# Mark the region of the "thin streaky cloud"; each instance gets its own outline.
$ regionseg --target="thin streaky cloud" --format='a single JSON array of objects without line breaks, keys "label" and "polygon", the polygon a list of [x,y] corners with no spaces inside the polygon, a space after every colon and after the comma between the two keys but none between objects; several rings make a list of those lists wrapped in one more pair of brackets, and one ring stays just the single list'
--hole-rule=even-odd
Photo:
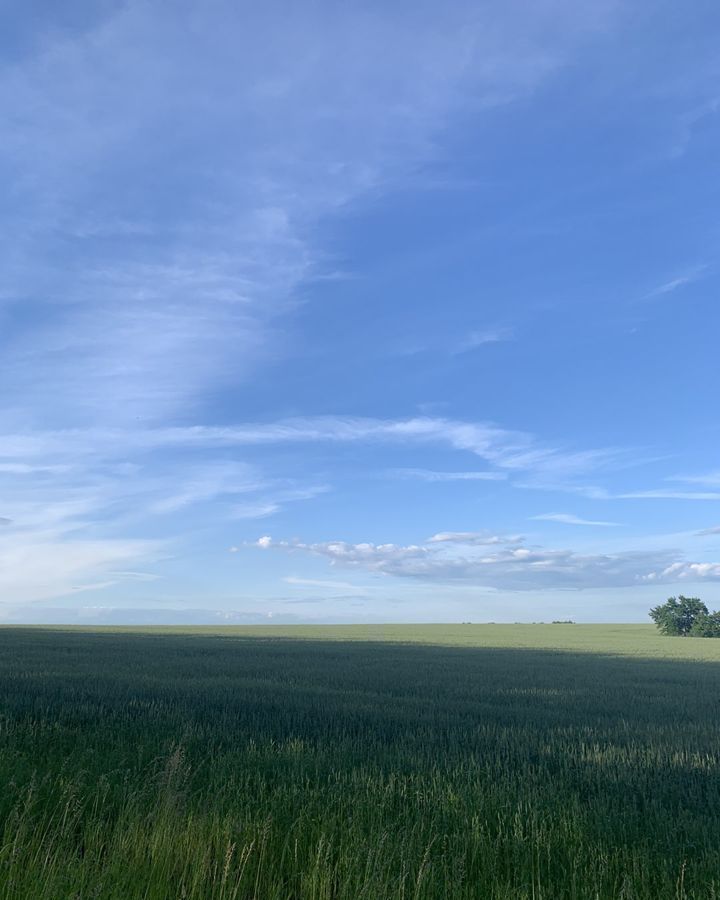
[{"label": "thin streaky cloud", "polygon": [[663,282],[644,295],[642,299],[650,299],[673,293],[701,279],[709,270],[709,264],[703,264],[693,268],[682,274]]},{"label": "thin streaky cloud", "polygon": [[505,429],[492,423],[425,416],[405,419],[386,419],[346,416],[323,416],[319,417],[298,417],[263,423],[247,423],[225,426],[199,425],[195,426],[119,429],[72,429],[16,434],[8,433],[0,446],[0,458],[11,460],[52,455],[75,459],[80,455],[99,457],[146,452],[159,449],[184,448],[212,449],[294,443],[381,443],[443,445],[456,450],[467,451],[506,472],[527,471],[548,479],[571,476],[625,464],[628,451],[615,447],[576,451],[544,444],[532,434]]},{"label": "thin streaky cloud", "polygon": [[579,526],[619,527],[621,523],[609,521],[584,519],[573,514],[561,513],[548,513],[530,516],[531,520],[556,522],[556,523]]},{"label": "thin streaky cloud", "polygon": [[720,470],[713,470],[713,471],[701,473],[696,475],[691,475],[673,476],[666,480],[681,482],[689,484],[695,484],[710,487],[720,487]]},{"label": "thin streaky cloud", "polygon": [[452,352],[457,355],[468,353],[485,345],[509,341],[514,339],[514,333],[513,329],[506,327],[500,328],[492,328],[475,330],[470,332],[458,341]]},{"label": "thin streaky cloud", "polygon": [[[207,14],[183,8],[174,17],[141,0],[114,5],[85,28],[52,30],[12,67],[0,72],[0,103],[7,123],[0,160],[13,174],[15,192],[4,213],[3,297],[29,299],[37,308],[32,327],[16,328],[12,344],[3,345],[5,388],[38,420],[134,422],[138,415],[158,421],[179,414],[212,390],[245,381],[283,346],[278,321],[287,317],[303,284],[323,276],[325,252],[314,237],[318,226],[358,199],[379,194],[436,157],[435,137],[469,105],[504,106],[528,95],[572,59],[574,47],[614,17],[611,2],[581,14],[569,3],[542,2],[517,17],[514,3],[491,10],[479,20],[473,5],[463,1],[441,12],[389,6],[381,12],[353,4],[330,16],[321,7],[298,10],[271,1],[250,15],[232,3],[219,0]],[[547,29],[561,17],[563,29]]]},{"label": "thin streaky cloud", "polygon": [[387,474],[392,477],[429,482],[444,483],[458,481],[495,481],[504,480],[508,477],[505,472],[487,471],[441,471],[407,468],[389,469]]},{"label": "thin streaky cloud", "polygon": [[619,499],[665,499],[699,501],[715,501],[720,500],[720,492],[714,491],[679,491],[660,489],[641,491],[615,494],[613,497]]},{"label": "thin streaky cloud", "polygon": [[487,531],[480,531],[478,532],[439,532],[428,538],[427,544],[456,544],[472,546],[486,546],[512,544],[518,544],[524,541],[523,535],[497,535]]},{"label": "thin streaky cloud", "polygon": [[325,580],[304,578],[297,576],[287,576],[282,578],[282,581],[288,584],[303,587],[319,587],[333,590],[364,591],[367,589],[344,581]]},{"label": "thin streaky cloud", "polygon": [[720,107],[720,97],[715,96],[703,102],[681,115],[678,119],[675,138],[670,151],[670,156],[674,159],[678,159],[686,153],[700,124],[709,117],[714,116]]}]

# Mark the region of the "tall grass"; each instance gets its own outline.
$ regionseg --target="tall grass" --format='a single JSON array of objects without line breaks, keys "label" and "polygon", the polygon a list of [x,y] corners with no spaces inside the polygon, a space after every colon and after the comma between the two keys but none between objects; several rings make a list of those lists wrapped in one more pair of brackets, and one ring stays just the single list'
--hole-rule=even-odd
[{"label": "tall grass", "polygon": [[553,651],[171,634],[14,630],[0,630],[0,898],[169,898],[365,900],[440,898],[494,898],[506,900],[561,900],[567,898],[712,898],[720,895],[719,666],[713,663],[626,658]]}]

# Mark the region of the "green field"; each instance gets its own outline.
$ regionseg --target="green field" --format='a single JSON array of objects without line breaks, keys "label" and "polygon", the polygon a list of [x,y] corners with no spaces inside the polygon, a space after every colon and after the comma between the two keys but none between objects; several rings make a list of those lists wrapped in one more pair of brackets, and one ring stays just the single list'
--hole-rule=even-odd
[{"label": "green field", "polygon": [[214,898],[380,900],[387,898],[501,898],[509,899],[720,898],[720,640],[659,637],[652,626],[458,625],[194,629],[0,629],[0,898],[118,898]]}]

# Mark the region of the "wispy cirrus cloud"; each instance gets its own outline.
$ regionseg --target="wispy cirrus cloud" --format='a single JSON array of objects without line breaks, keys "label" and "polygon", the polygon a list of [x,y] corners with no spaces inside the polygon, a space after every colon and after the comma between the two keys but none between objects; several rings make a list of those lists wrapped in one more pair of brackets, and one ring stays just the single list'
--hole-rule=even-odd
[{"label": "wispy cirrus cloud", "polygon": [[257,519],[266,518],[280,512],[288,503],[310,500],[331,490],[330,485],[318,484],[301,488],[287,489],[271,489],[265,491],[261,499],[233,505],[230,515],[232,519]]},{"label": "wispy cirrus cloud", "polygon": [[[152,564],[168,552],[164,542],[140,539],[114,538],[95,539],[79,536],[60,536],[50,531],[29,531],[20,529],[0,534],[0,589],[3,597],[15,603],[24,603],[107,587],[124,582],[137,580],[139,573],[121,568],[127,565]],[[154,573],[142,573],[145,578]]]},{"label": "wispy cirrus cloud", "polygon": [[77,29],[50,30],[43,41],[30,41],[13,64],[0,70],[0,103],[6,124],[0,158],[9,188],[3,200],[2,303],[14,316],[13,340],[2,344],[6,388],[27,416],[65,422],[160,420],[186,409],[208,390],[236,383],[278,352],[284,339],[278,321],[297,303],[297,287],[327,270],[325,254],[316,237],[316,225],[356,199],[378,191],[436,155],[436,134],[465,109],[505,104],[526,95],[564,64],[587,34],[601,33],[616,5],[608,1],[580,12],[572,2],[541,2],[518,17],[515,2],[479,13],[473,4],[460,2],[442,11],[403,4],[377,9],[351,4],[339,11],[324,7],[293,9],[273,1],[248,13],[226,0],[217,0],[202,10],[182,1],[170,19],[158,6],[132,0],[93,16]]},{"label": "wispy cirrus cloud", "polygon": [[295,441],[407,440],[435,440],[425,426],[311,421],[225,428],[165,427],[167,423],[207,421],[206,396],[248,381],[251,373],[283,356],[303,285],[339,274],[319,235],[319,227],[359,198],[377,195],[439,155],[437,137],[454,117],[526,96],[567,62],[586,35],[602,32],[616,5],[607,1],[581,12],[569,0],[543,0],[519,18],[516,3],[483,11],[463,1],[444,11],[421,5],[291,8],[274,0],[250,11],[224,0],[199,7],[181,0],[171,15],[143,0],[130,0],[73,16],[73,27],[32,28],[10,63],[0,67],[0,106],[5,124],[1,149],[3,246],[0,250],[3,377],[3,407],[0,413],[0,476],[12,528],[3,526],[2,540],[17,528],[50,559],[76,560],[71,572],[49,565],[44,591],[85,584],[102,585],[117,560],[134,566],[155,546],[139,536],[128,541],[120,533],[177,533],[187,512],[214,505],[216,518],[262,518],[325,490],[324,481],[269,475],[221,457],[240,448]]},{"label": "wispy cirrus cloud", "polygon": [[[685,154],[692,141],[698,127],[703,121],[716,115],[720,106],[720,97],[713,96],[687,110],[678,117],[674,138],[670,151],[670,156],[676,160]],[[708,78],[708,84],[713,85],[713,80]]]},{"label": "wispy cirrus cloud", "polygon": [[[591,485],[580,483],[537,480],[532,482],[528,481],[516,482],[516,486],[536,490],[553,491],[578,495],[587,499],[604,501],[623,500],[677,500],[700,501],[715,501],[720,499],[720,491],[690,491],[671,488],[658,488],[616,491],[595,484]],[[699,483],[703,482],[698,478]]]},{"label": "wispy cirrus cloud", "polygon": [[509,341],[514,338],[514,330],[508,327],[495,327],[482,329],[473,330],[459,340],[453,349],[455,355],[467,353],[477,349],[485,345],[502,342]]},{"label": "wispy cirrus cloud", "polygon": [[642,299],[651,299],[674,293],[689,285],[698,281],[708,273],[709,264],[704,264],[694,266],[682,273],[661,283],[644,295]]},{"label": "wispy cirrus cloud", "polygon": [[[393,476],[432,484],[433,503],[463,486],[493,494],[524,486],[572,490],[598,500],[716,500],[718,481],[634,491],[602,478],[638,460],[627,448],[597,448],[563,438],[579,429],[560,414],[546,424],[548,438],[483,421],[487,408],[520,427],[528,419],[521,402],[488,404],[451,375],[475,376],[514,334],[505,322],[528,322],[514,297],[485,277],[457,282],[468,306],[413,317],[415,344],[441,356],[437,379],[426,379],[434,359],[403,400],[439,400],[452,414],[404,417],[391,393],[375,406],[369,392],[352,407],[331,391],[315,409],[381,411],[380,415],[277,418],[276,410],[308,411],[309,395],[274,368],[300,339],[332,338],[332,329],[314,331],[314,315],[295,315],[323,280],[328,291],[364,274],[335,257],[338,217],[356,224],[358,207],[404,187],[480,190],[500,184],[508,173],[452,164],[469,134],[484,134],[485,111],[528,99],[577,58],[588,35],[603,41],[625,8],[616,1],[516,0],[482,7],[464,0],[442,7],[428,3],[290,5],[273,0],[252,9],[223,0],[200,5],[178,0],[172,15],[145,0],[73,6],[72,27],[53,8],[25,18],[29,37],[0,68],[0,108],[3,112],[0,295],[3,402],[0,414],[0,526],[17,595],[37,596],[41,553],[31,558],[30,582],[23,582],[16,542],[44,548],[58,591],[99,589],[153,566],[174,540],[233,528],[247,537],[247,521],[278,515],[327,491],[340,455],[352,466],[354,484],[329,513],[341,520],[361,491],[379,488],[375,476],[400,463]],[[519,536],[443,531],[413,548],[362,551],[388,568],[399,553],[407,570],[422,563],[433,578],[443,564],[461,577],[462,559],[499,558],[479,571],[510,579],[548,568],[556,582],[580,580],[592,564],[559,555],[534,558]],[[680,296],[708,267],[669,269],[647,296]],[[530,226],[535,237],[564,214],[538,192]],[[683,122],[688,132],[717,107],[694,98]],[[612,53],[587,81],[605,85],[612,103]],[[552,384],[537,378],[531,393],[549,411],[555,400]],[[427,503],[423,534],[448,525]],[[508,195],[506,232],[515,229],[521,212]],[[677,559],[659,558],[653,572],[676,574]],[[582,520],[558,513],[568,525],[601,524],[601,515]],[[242,421],[246,409],[262,409],[268,421]],[[388,316],[388,330],[402,332],[407,318]],[[55,560],[64,555],[77,563],[65,572]],[[533,110],[523,104],[519,115],[532,127]],[[613,562],[596,563],[609,581]],[[386,481],[379,486],[388,495],[399,486]],[[421,334],[422,321],[441,323]],[[600,207],[586,211],[597,223]]]},{"label": "wispy cirrus cloud", "polygon": [[[58,458],[118,456],[119,450],[127,454],[149,452],[160,448],[213,449],[290,444],[327,443],[331,444],[376,443],[443,446],[472,453],[495,467],[497,471],[488,477],[495,479],[512,472],[529,472],[546,477],[570,476],[615,466],[628,452],[617,448],[575,450],[547,445],[531,434],[505,429],[491,423],[465,421],[436,417],[416,417],[405,419],[385,419],[345,416],[299,417],[277,421],[219,426],[164,427],[123,429],[97,428],[7,434],[0,450],[0,458],[14,462],[20,459],[38,460],[53,454]],[[431,470],[411,469],[411,477],[444,478]],[[473,473],[471,479],[483,480],[489,476]],[[417,473],[431,471],[428,477]]]},{"label": "wispy cirrus cloud", "polygon": [[405,334],[393,344],[393,355],[410,356],[421,354],[443,355],[456,356],[480,349],[484,346],[513,340],[515,336],[514,329],[504,326],[470,329],[460,335],[432,336],[425,334],[414,337]]},{"label": "wispy cirrus cloud", "polygon": [[590,520],[579,517],[577,515],[565,513],[547,513],[531,516],[530,519],[538,521],[547,521],[576,526],[618,527],[621,523],[599,520]]},{"label": "wispy cirrus cloud", "polygon": [[[428,417],[393,420],[336,416],[294,419],[224,426],[154,427],[102,427],[6,433],[0,443],[0,482],[4,489],[4,513],[14,528],[22,530],[28,543],[53,544],[59,555],[88,560],[87,582],[99,585],[98,572],[113,566],[122,530],[137,537],[123,545],[130,549],[123,561],[130,566],[145,559],[145,543],[136,535],[156,521],[173,541],[187,526],[182,516],[212,507],[214,520],[262,519],[279,513],[291,503],[309,501],[330,489],[325,480],[269,476],[261,466],[236,459],[238,450],[292,444],[387,444],[410,448],[433,446],[471,453],[490,467],[481,471],[400,470],[400,476],[435,483],[501,481],[520,471],[537,476],[560,472],[565,476],[609,465],[616,451],[575,451],[547,446],[533,436],[487,424]],[[74,550],[92,536],[96,562]],[[471,539],[465,536],[436,536],[436,542]],[[488,540],[479,533],[471,538],[475,544]],[[58,591],[62,594],[63,577],[57,577]],[[76,583],[83,583],[78,569]]]},{"label": "wispy cirrus cloud", "polygon": [[[7,434],[0,446],[0,479],[6,479],[4,514],[21,528],[53,529],[56,537],[78,533],[93,534],[111,515],[115,530],[159,517],[171,525],[182,511],[213,505],[215,519],[261,519],[278,513],[290,503],[310,500],[329,489],[323,480],[271,477],[259,466],[237,460],[238,450],[297,444],[361,445],[388,444],[410,449],[437,447],[472,454],[488,464],[487,471],[412,469],[395,470],[400,476],[431,482],[503,481],[519,475],[533,477],[535,488],[545,483],[554,490],[560,475],[566,488],[601,500],[658,498],[719,499],[715,491],[678,491],[674,489],[613,493],[605,489],[573,485],[570,480],[588,472],[610,471],[624,456],[620,450],[570,450],[546,444],[532,435],[504,429],[492,424],[428,416],[400,419],[325,416],[220,426],[97,428]],[[494,536],[485,532],[440,532],[419,550],[429,573],[436,570],[436,560],[427,558],[428,551],[443,544],[485,545],[518,542],[519,536]],[[606,519],[581,519],[570,514],[550,513],[551,520],[571,525],[610,525]],[[157,453],[174,462],[156,466]],[[664,558],[661,572],[677,560]],[[534,572],[545,564],[538,558]]]},{"label": "wispy cirrus cloud", "polygon": [[[164,461],[159,467],[152,456],[134,454],[130,463],[123,444],[75,458],[71,466],[33,465],[19,477],[12,466],[0,473],[4,517],[0,521],[0,587],[6,588],[13,602],[28,602],[90,590],[100,590],[132,579],[136,566],[151,566],[148,577],[159,574],[152,569],[177,552],[178,542],[195,527],[200,515],[215,522],[264,517],[280,512],[287,504],[308,500],[329,489],[327,485],[267,476],[256,466],[234,460],[190,457]],[[72,448],[66,448],[69,457],[73,456]]]},{"label": "wispy cirrus cloud", "polygon": [[696,501],[715,501],[720,500],[720,491],[683,491],[668,489],[653,489],[649,490],[628,492],[610,495],[620,499],[657,499],[664,500],[668,499]]},{"label": "wispy cirrus cloud", "polygon": [[424,481],[430,483],[443,483],[475,481],[495,481],[507,479],[507,473],[495,471],[440,471],[412,468],[398,468],[386,471],[389,476],[403,479]]},{"label": "wispy cirrus cloud", "polygon": [[676,475],[667,480],[674,481],[700,485],[708,487],[716,487],[720,488],[720,470],[713,470],[708,472],[704,472],[694,475]]},{"label": "wispy cirrus cloud", "polygon": [[357,591],[362,592],[368,589],[345,581],[314,579],[305,578],[297,576],[286,576],[281,579],[284,583],[303,588],[307,587],[320,588],[334,590]]},{"label": "wispy cirrus cloud", "polygon": [[428,538],[427,544],[459,544],[471,546],[485,546],[515,544],[523,543],[524,539],[523,535],[498,535],[488,531],[480,531],[478,532],[439,532]]}]

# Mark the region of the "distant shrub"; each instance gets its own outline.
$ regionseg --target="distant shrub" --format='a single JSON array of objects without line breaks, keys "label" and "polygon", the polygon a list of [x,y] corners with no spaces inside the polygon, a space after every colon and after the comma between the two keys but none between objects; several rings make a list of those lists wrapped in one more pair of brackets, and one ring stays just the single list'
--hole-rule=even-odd
[{"label": "distant shrub", "polygon": [[680,595],[676,597],[670,597],[666,602],[651,609],[649,614],[661,632],[668,635],[720,637],[720,612],[709,613],[708,608],[699,598],[690,598]]},{"label": "distant shrub", "polygon": [[566,620],[553,620],[551,624],[575,624],[574,620],[568,619]]}]

